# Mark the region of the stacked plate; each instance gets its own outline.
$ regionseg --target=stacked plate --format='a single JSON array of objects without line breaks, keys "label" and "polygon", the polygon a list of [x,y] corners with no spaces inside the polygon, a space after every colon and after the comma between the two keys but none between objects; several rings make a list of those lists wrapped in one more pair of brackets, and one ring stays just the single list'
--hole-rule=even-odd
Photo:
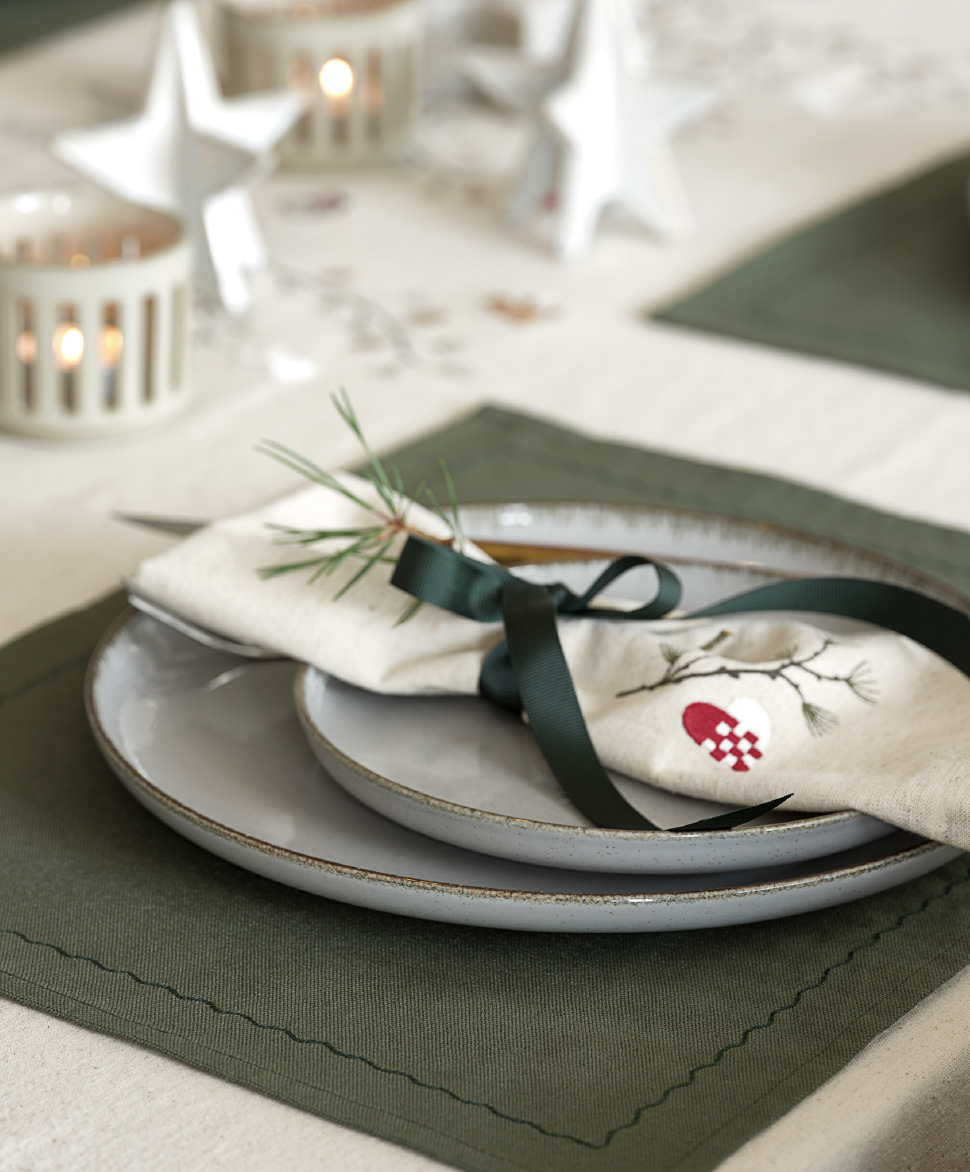
[{"label": "stacked plate", "polygon": [[[851,811],[814,815],[778,811],[754,824],[727,832],[680,833],[612,831],[592,827],[562,798],[525,725],[476,698],[387,697],[359,691],[319,671],[290,663],[244,660],[208,649],[142,613],[130,613],[109,630],[92,661],[86,686],[89,719],[101,749],[124,785],[160,819],[207,850],[269,878],[328,897],[406,915],[489,927],[584,932],[672,930],[719,926],[795,914],[859,898],[924,874],[961,853]],[[968,610],[968,602],[939,581],[859,550],[756,524],[667,508],[515,505],[466,508],[465,529],[480,540],[650,554],[674,566],[685,583],[685,606],[690,609],[754,586],[801,574],[851,574],[909,585]],[[724,809],[617,777],[623,795],[659,825],[680,825]],[[585,585],[596,567],[581,562],[516,571]]]}]

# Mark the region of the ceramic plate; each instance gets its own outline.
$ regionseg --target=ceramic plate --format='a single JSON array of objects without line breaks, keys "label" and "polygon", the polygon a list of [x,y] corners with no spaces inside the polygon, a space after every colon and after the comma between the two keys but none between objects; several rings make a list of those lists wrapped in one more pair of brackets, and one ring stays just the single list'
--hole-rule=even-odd
[{"label": "ceramic plate", "polygon": [[505,861],[426,838],[379,816],[351,797],[322,771],[301,732],[292,704],[294,664],[245,661],[204,648],[145,615],[130,613],[110,630],[92,659],[86,686],[87,711],[97,742],[116,774],[137,799],[169,826],[209,851],[261,875],[322,896],[400,914],[478,926],[549,931],[602,932],[690,929],[740,923],[802,913],[877,892],[922,875],[961,853],[901,831],[819,862],[716,875],[634,876],[550,869]]},{"label": "ceramic plate", "polygon": [[[297,679],[296,704],[312,747],[330,774],[358,799],[401,824],[454,845],[533,864],[603,871],[648,872],[703,872],[792,863],[845,850],[888,834],[892,828],[873,818],[849,811],[811,816],[785,809],[731,832],[684,834],[603,830],[591,826],[561,794],[530,733],[518,720],[476,698],[383,697],[356,689],[313,669],[306,669]],[[968,610],[970,604],[950,588],[921,573],[859,550],[760,524],[660,508],[520,504],[464,509],[465,531],[484,539],[652,554],[676,567],[684,584],[684,607],[691,609],[792,574],[850,574],[911,585]],[[722,812],[729,807],[670,794],[614,774],[623,796],[658,825],[676,826]],[[575,564],[518,568],[516,574],[561,581],[580,592],[603,566]],[[654,573],[646,569],[623,579],[612,592],[644,599],[653,596]],[[836,632],[862,628],[848,621],[807,616]]]}]

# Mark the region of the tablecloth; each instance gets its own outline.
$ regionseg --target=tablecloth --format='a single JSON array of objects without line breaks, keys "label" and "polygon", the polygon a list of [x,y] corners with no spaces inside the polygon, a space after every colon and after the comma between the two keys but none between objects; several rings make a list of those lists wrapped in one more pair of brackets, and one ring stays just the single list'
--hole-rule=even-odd
[{"label": "tablecloth", "polygon": [[[835,5],[753,1],[741,5],[658,4],[658,60],[681,72],[709,73],[725,92],[723,112],[683,136],[675,148],[701,229],[693,240],[670,250],[619,223],[603,233],[588,261],[562,269],[538,245],[511,235],[497,215],[505,172],[522,144],[518,129],[486,111],[466,114],[438,101],[427,117],[418,161],[403,173],[273,179],[257,198],[276,266],[257,287],[257,312],[245,323],[201,313],[195,321],[194,403],[183,417],[158,434],[62,448],[5,437],[0,442],[0,526],[5,578],[0,607],[0,637],[7,638],[103,592],[162,539],[112,523],[115,508],[217,515],[254,505],[289,487],[284,471],[251,455],[251,444],[263,434],[311,450],[326,465],[354,462],[353,444],[329,415],[326,393],[343,382],[350,388],[376,446],[393,447],[490,400],[523,407],[591,432],[790,477],[945,524],[970,527],[967,463],[970,404],[942,392],[880,375],[647,324],[644,314],[800,223],[966,146],[968,19],[945,4],[865,3],[846,15]],[[430,1168],[429,1160],[306,1116],[147,1053],[4,1003],[0,1157],[14,1168]],[[885,1168],[966,1166],[966,1138],[953,1107],[969,1067],[963,1006],[970,983],[965,973],[932,997],[811,1099],[733,1158],[732,1169]],[[56,128],[120,116],[137,105],[158,16],[150,6],[0,63],[0,131],[8,189],[58,176],[42,145]],[[524,316],[507,310],[523,299],[532,308]]]}]

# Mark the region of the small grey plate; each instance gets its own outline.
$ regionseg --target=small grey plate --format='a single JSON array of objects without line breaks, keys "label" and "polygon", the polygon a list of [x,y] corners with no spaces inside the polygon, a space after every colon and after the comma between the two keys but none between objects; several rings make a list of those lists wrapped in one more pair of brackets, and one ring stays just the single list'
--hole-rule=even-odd
[{"label": "small grey plate", "polygon": [[[561,793],[528,730],[519,721],[476,698],[423,698],[383,696],[361,691],[310,667],[296,677],[296,706],[313,750],[332,776],[353,795],[379,813],[421,833],[467,849],[544,866],[622,872],[711,872],[788,864],[840,852],[889,834],[892,826],[852,810],[811,815],[784,807],[754,823],[728,832],[671,833],[606,830],[589,825]],[[683,582],[685,607],[692,610],[738,592],[795,575],[853,575],[910,586],[967,610],[970,601],[931,576],[860,549],[763,524],[668,508],[571,504],[466,507],[463,514],[466,531],[485,539],[596,549],[611,548],[653,556],[675,567]],[[657,825],[676,826],[721,813],[730,807],[667,793],[630,778],[613,775],[621,794]],[[576,562],[558,566],[521,567],[514,572],[541,580],[558,580],[581,592],[603,566]],[[652,593],[652,571],[637,571],[647,577],[620,582],[615,591],[637,599],[636,587]],[[804,616],[836,633],[862,628],[844,619]]]}]

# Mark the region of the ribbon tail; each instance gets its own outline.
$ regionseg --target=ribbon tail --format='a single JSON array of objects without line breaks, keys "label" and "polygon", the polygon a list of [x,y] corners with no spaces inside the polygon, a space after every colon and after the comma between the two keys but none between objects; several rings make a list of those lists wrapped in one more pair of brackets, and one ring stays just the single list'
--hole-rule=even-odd
[{"label": "ribbon tail", "polygon": [[579,705],[557,631],[555,602],[543,587],[515,580],[504,587],[502,601],[510,658],[521,699],[539,748],[567,797],[594,825],[624,830],[657,830],[656,826],[631,806],[616,789],[595,752]]},{"label": "ribbon tail", "polygon": [[503,640],[492,649],[483,662],[479,682],[480,693],[492,703],[518,716],[522,711],[523,706],[517,680],[513,669],[507,640]]},{"label": "ribbon tail", "polygon": [[781,797],[756,805],[733,810],[688,824],[668,829],[672,832],[733,829],[762,815],[771,812],[794,795],[790,793]]},{"label": "ribbon tail", "polygon": [[798,611],[829,614],[862,620],[911,638],[942,657],[970,677],[970,620],[967,615],[935,599],[905,587],[866,579],[829,577],[797,580],[759,587],[691,613],[690,618],[767,611]]},{"label": "ribbon tail", "polygon": [[[597,826],[623,830],[660,830],[622,797],[599,760],[586,727],[558,635],[555,602],[544,588],[516,580],[505,585],[502,601],[508,644],[508,656],[522,702],[540,749],[562,789],[573,804]],[[731,812],[672,830],[728,829],[757,817],[785,801],[788,796],[760,805]],[[504,661],[503,646],[493,652],[496,667]],[[496,681],[495,690],[507,695],[507,681]],[[483,672],[484,692],[489,686],[487,672]]]}]

